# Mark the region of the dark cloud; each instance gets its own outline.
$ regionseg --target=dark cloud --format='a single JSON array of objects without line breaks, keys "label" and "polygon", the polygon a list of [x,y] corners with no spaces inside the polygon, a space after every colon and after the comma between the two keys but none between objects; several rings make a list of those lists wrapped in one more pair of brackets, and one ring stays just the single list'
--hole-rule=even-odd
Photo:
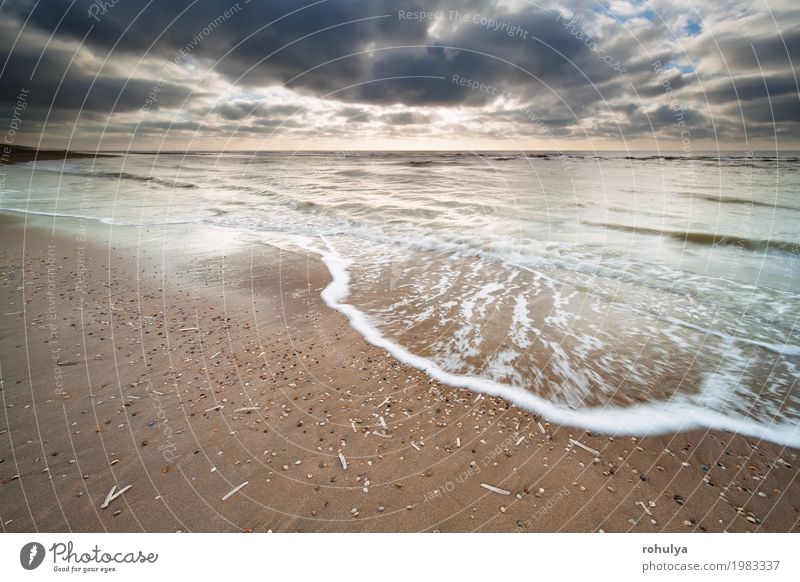
[{"label": "dark cloud", "polygon": [[[734,136],[743,121],[760,129],[763,124],[791,125],[798,120],[798,98],[793,63],[800,61],[800,15],[781,14],[781,30],[765,20],[713,34],[714,25],[699,21],[690,41],[685,36],[685,17],[664,9],[655,17],[613,21],[584,0],[551,3],[549,11],[529,3],[480,0],[373,0],[367,3],[348,0],[271,0],[263,2],[220,0],[121,0],[102,11],[94,0],[14,0],[3,5],[0,47],[4,64],[0,101],[12,104],[21,86],[30,89],[31,116],[41,118],[52,107],[59,122],[66,124],[70,116],[112,116],[141,109],[157,80],[144,73],[180,60],[229,83],[235,89],[217,97],[204,81],[197,89],[168,75],[150,109],[197,117],[199,130],[233,126],[245,131],[301,129],[303,123],[340,123],[352,128],[379,119],[393,131],[422,131],[434,116],[391,112],[378,108],[400,105],[410,108],[449,107],[516,127],[521,136],[530,131],[530,120],[519,120],[519,113],[497,114],[494,109],[501,98],[532,108],[554,134],[643,135],[671,131],[675,115],[666,103],[668,88],[686,112],[686,120],[703,136],[715,125],[719,133]],[[330,108],[310,122],[303,106],[267,104],[255,93],[283,86],[300,98],[323,98]],[[436,21],[400,17],[399,12],[439,12]],[[452,81],[454,74],[488,88],[471,88]],[[562,17],[558,11],[568,5],[577,19]],[[652,63],[661,61],[668,72],[657,76]],[[454,10],[468,18],[452,18]],[[143,58],[151,68],[137,66]],[[158,124],[142,128],[156,132]]]},{"label": "dark cloud", "polygon": [[393,125],[417,125],[429,123],[431,119],[430,116],[409,112],[402,112],[398,113],[392,113],[381,116],[381,121]]},{"label": "dark cloud", "polygon": [[794,95],[794,100],[800,106],[797,96],[798,89],[797,80],[791,75],[783,76],[752,76],[727,80],[715,85],[711,88],[705,87],[704,95],[710,101],[716,103],[730,103],[740,101],[750,101],[769,97],[773,98],[787,94]]},{"label": "dark cloud", "polygon": [[5,21],[0,28],[0,62],[2,69],[0,88],[0,103],[7,105],[15,102],[21,91],[26,91],[28,121],[87,118],[101,114],[108,115],[114,112],[129,112],[143,108],[154,91],[158,94],[149,100],[150,111],[179,106],[190,93],[190,89],[162,79],[158,84],[152,80],[125,77],[117,73],[104,71],[97,60],[89,60],[75,48],[62,46],[41,35],[28,36],[8,34],[15,29],[11,21]]}]

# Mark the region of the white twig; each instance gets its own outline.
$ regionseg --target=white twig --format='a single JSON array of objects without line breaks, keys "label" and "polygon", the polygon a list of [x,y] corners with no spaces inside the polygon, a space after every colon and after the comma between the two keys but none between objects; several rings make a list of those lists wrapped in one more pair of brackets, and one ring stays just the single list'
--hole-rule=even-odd
[{"label": "white twig", "polygon": [[570,438],[569,441],[571,443],[575,446],[579,447],[588,452],[591,453],[595,456],[599,456],[600,452],[596,450],[583,444],[576,440]]},{"label": "white twig", "polygon": [[490,491],[496,493],[503,495],[510,495],[510,492],[484,483],[481,483],[481,487]]},{"label": "white twig", "polygon": [[226,501],[229,498],[247,485],[248,485],[249,481],[244,482],[233,489],[224,496],[222,497],[222,501]]},{"label": "white twig", "polygon": [[116,485],[114,485],[109,492],[103,503],[100,507],[104,509],[108,507],[110,503],[120,496],[133,486],[128,485],[116,492]]}]

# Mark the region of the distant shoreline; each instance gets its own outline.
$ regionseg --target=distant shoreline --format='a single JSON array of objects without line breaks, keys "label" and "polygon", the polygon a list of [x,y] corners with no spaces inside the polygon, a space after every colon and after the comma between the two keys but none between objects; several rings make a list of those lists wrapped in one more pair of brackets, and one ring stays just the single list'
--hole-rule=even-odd
[{"label": "distant shoreline", "polygon": [[5,144],[0,150],[0,165],[9,165],[34,161],[47,161],[71,159],[81,159],[103,157],[116,157],[119,154],[94,152],[85,152],[70,150],[44,149],[38,149],[26,146],[20,146]]}]

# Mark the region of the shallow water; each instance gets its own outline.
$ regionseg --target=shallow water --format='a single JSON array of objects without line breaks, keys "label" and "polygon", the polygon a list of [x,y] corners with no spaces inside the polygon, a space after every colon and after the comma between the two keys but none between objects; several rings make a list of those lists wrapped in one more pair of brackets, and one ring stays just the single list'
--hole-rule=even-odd
[{"label": "shallow water", "polygon": [[114,225],[150,226],[189,223],[219,226],[251,242],[308,248],[322,256],[335,278],[324,299],[345,314],[366,338],[443,381],[501,395],[558,421],[600,430],[640,434],[705,426],[734,430],[788,444],[800,445],[800,388],[797,383],[800,354],[800,159],[795,154],[713,155],[589,154],[421,153],[130,155],[125,157],[30,164],[8,167],[0,210],[92,218]]}]

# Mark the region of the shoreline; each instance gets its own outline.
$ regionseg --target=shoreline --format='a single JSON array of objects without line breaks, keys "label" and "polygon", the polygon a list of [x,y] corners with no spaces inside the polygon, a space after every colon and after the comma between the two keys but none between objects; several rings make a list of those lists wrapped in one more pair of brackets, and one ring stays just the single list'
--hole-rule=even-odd
[{"label": "shoreline", "polygon": [[[798,531],[800,488],[797,478],[797,450],[721,431],[699,430],[658,436],[612,438],[552,424],[497,397],[481,397],[470,390],[447,387],[370,344],[353,330],[345,316],[327,306],[320,295],[332,280],[319,258],[260,245],[221,246],[219,258],[180,244],[205,237],[201,228],[174,225],[150,230],[164,239],[160,248],[138,243],[143,229],[94,226],[78,250],[75,221],[0,215],[4,331],[0,343],[5,415],[0,436],[0,513],[4,531],[176,531],[653,531]],[[113,484],[133,486],[106,509],[99,508]],[[21,248],[24,222],[26,259],[23,279]],[[48,232],[44,223],[60,224],[57,233]],[[166,248],[179,254],[165,261]]]},{"label": "shoreline", "polygon": [[9,144],[4,144],[0,151],[0,166],[17,164],[34,161],[65,161],[69,159],[76,159],[99,158],[117,157],[118,154],[99,152],[85,152],[70,150],[46,149],[38,149],[34,147]]}]

